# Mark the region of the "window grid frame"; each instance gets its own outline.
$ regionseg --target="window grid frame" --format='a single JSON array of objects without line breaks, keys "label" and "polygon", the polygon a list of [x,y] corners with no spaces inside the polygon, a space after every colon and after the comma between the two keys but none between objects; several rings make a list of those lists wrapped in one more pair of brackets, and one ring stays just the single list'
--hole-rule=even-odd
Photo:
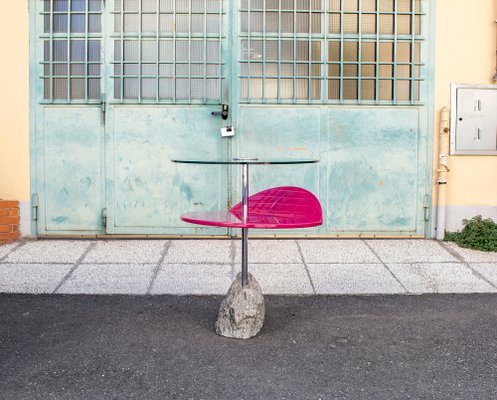
[{"label": "window grid frame", "polygon": [[[162,11],[160,7],[162,1],[158,0],[156,13],[143,11],[141,6],[138,11],[125,11],[122,2],[119,10],[114,7],[110,12],[114,20],[116,15],[120,15],[120,28],[117,33],[115,25],[110,37],[115,43],[116,39],[120,41],[120,62],[114,58],[110,61],[111,69],[116,65],[120,65],[120,74],[111,73],[109,77],[114,85],[114,91],[113,102],[124,104],[208,104],[221,104],[223,100],[223,86],[226,79],[226,63],[222,56],[223,51],[227,38],[224,32],[224,22],[226,13],[222,0],[218,11],[209,11],[207,0],[203,2],[204,12],[193,12],[192,0],[188,0],[188,11],[178,11],[176,7],[176,1],[172,1],[172,11]],[[156,62],[156,76],[142,74],[142,42],[148,40],[155,40],[157,53]],[[171,15],[176,22],[176,15],[188,15],[188,33],[178,33],[174,22],[172,32],[160,32],[160,15]],[[185,62],[178,62],[176,58],[177,52],[177,46],[179,41],[186,41],[188,45],[188,74],[177,74],[179,64],[184,66]],[[128,62],[124,60],[124,42],[128,41],[138,41],[138,61]],[[155,99],[142,99],[142,82],[143,78],[156,79],[156,94]],[[138,79],[138,99],[124,97],[124,82],[125,78]],[[173,60],[166,62],[160,62],[160,40],[168,40],[172,42]],[[192,42],[196,40],[203,40],[204,61],[192,62],[191,57]],[[157,15],[155,33],[143,32],[142,26],[143,22],[142,18],[144,14]],[[124,19],[125,14],[135,14],[139,16],[137,32],[125,32]],[[172,91],[172,98],[160,98],[160,79],[171,79],[173,84]],[[192,79],[204,81],[202,99],[192,98]],[[203,15],[203,33],[192,33],[192,15]],[[215,15],[219,16],[218,24],[220,29],[215,33],[209,33],[207,27],[207,15]],[[178,79],[188,80],[188,97],[185,99],[177,97]],[[218,53],[216,62],[208,61],[207,49],[209,40],[217,43]],[[217,80],[217,93],[220,98],[212,99],[207,96],[207,83],[210,79]],[[138,64],[138,73],[133,75],[124,75],[124,66],[128,64]],[[160,74],[160,65],[171,65],[174,70],[174,76],[164,76]],[[192,74],[192,65],[203,65],[203,74],[198,76]],[[218,74],[214,75],[207,74],[207,66],[217,66]],[[121,80],[120,93],[119,99],[115,97],[116,80]]]},{"label": "window grid frame", "polygon": [[[54,11],[54,0],[49,1],[43,0],[43,4],[42,9],[39,13],[43,20],[43,31],[38,37],[43,41],[44,53],[43,60],[39,63],[42,68],[42,73],[39,78],[43,80],[44,92],[41,104],[100,104],[102,95],[103,65],[101,53],[103,37],[102,26],[102,21],[104,12],[103,7],[103,2],[100,3],[100,10],[96,11],[90,10],[90,0],[85,0],[85,10],[72,10],[73,0],[67,0],[67,10],[63,11]],[[80,61],[74,62],[71,58],[71,46],[74,40],[84,40],[84,52],[85,50],[84,62]],[[67,45],[65,57],[66,61],[55,61],[54,44],[55,40],[66,41]],[[71,98],[72,82],[73,79],[84,79],[84,98]],[[67,15],[67,32],[54,32],[54,15]],[[85,23],[84,32],[71,32],[72,28],[72,15],[83,15],[85,18]],[[89,61],[89,42],[92,40],[99,41],[100,45],[99,61]],[[67,85],[65,98],[55,98],[55,79],[65,79]],[[100,16],[100,32],[89,32],[90,25],[89,15],[96,15]],[[98,98],[89,98],[89,88],[90,80],[98,80],[99,80]],[[72,67],[75,63],[84,65],[84,74],[72,74]],[[54,66],[59,65],[66,65],[66,73],[55,75]],[[89,67],[92,65],[99,65],[99,75],[89,74]],[[45,44],[48,43],[48,62],[46,59],[46,51]],[[47,91],[47,79],[49,96],[45,98]],[[47,32],[47,16],[48,20],[49,29]],[[46,66],[48,66],[48,76],[46,73]]]},{"label": "window grid frame", "polygon": [[[238,65],[246,64],[247,74],[238,69],[238,81],[246,79],[247,95],[243,99],[241,91],[238,101],[242,103],[336,104],[423,105],[422,84],[426,79],[423,73],[424,62],[423,57],[425,19],[424,4],[422,0],[409,0],[410,12],[399,10],[400,0],[393,0],[394,11],[380,11],[380,0],[375,0],[376,12],[362,10],[360,0],[356,11],[343,10],[344,0],[339,0],[340,12],[332,11],[329,0],[321,0],[321,9],[313,9],[313,0],[309,0],[309,9],[293,9],[293,34],[282,31],[282,14],[288,10],[282,10],[282,0],[278,0],[278,9],[267,9],[265,0],[261,9],[251,7],[250,0],[246,8],[238,7],[238,19],[247,11],[248,32],[238,32],[239,44],[246,40],[250,52],[252,41],[262,40],[262,75],[251,75],[251,66],[259,62],[238,55]],[[120,33],[110,32],[110,40],[120,39],[121,61],[111,60],[110,67],[120,64],[120,75],[111,72],[108,77],[115,85],[115,78],[121,78],[120,98],[113,100],[123,103],[217,104],[223,102],[223,87],[227,77],[226,61],[223,57],[223,48],[228,42],[224,29],[225,9],[222,1],[219,12],[209,11],[205,0],[203,13],[196,13],[204,16],[203,34],[192,33],[192,0],[188,0],[188,11],[177,12],[175,0],[173,12],[161,12],[162,1],[158,0],[156,4],[156,32],[151,34],[142,31],[142,15],[155,13],[140,9],[136,12],[124,11],[124,1],[119,11],[111,8],[110,15],[120,14]],[[102,30],[105,8],[102,0],[99,11],[91,10],[90,0],[85,1],[85,11],[72,11],[73,0],[67,0],[67,11],[55,11],[53,1],[43,1],[41,15],[44,28],[39,36],[48,46],[48,61],[44,56],[41,62],[44,91],[42,103],[81,104],[94,104],[102,102],[100,98],[89,98],[90,79],[99,80],[98,94],[102,95],[104,76],[104,66],[102,51],[104,38]],[[124,66],[129,63],[124,60],[125,40],[138,40],[138,62],[138,75],[129,75],[129,78],[138,78],[138,99],[124,99]],[[172,41],[174,56],[172,61],[162,62],[158,52],[155,62],[155,75],[142,74],[142,47],[143,41],[154,39],[159,53],[159,41],[166,39]],[[160,17],[165,14],[176,15],[180,14],[189,15],[189,33],[160,32]],[[161,75],[162,64],[173,65],[173,99],[160,99],[160,79],[170,77]],[[180,75],[176,72],[179,63],[176,59],[177,45],[182,39],[188,42],[188,75]],[[283,64],[289,64],[288,60],[282,60],[282,43],[286,40],[293,40],[292,78],[283,74]],[[272,40],[277,41],[277,60],[270,62],[276,65],[277,77],[269,75],[266,43]],[[72,61],[71,44],[73,40],[84,40],[85,52],[85,61]],[[142,79],[156,79],[155,99],[142,99]],[[139,18],[139,30],[135,33],[124,32],[124,14],[137,14]],[[204,58],[200,63],[192,62],[191,46],[194,39],[202,39]],[[66,61],[55,61],[54,44],[55,40],[66,40]],[[344,61],[344,43],[357,42],[357,61]],[[251,32],[251,17],[253,11],[262,11],[263,25],[262,32]],[[206,95],[207,79],[217,79],[219,100],[208,99]],[[352,80],[357,81],[356,100],[344,99],[344,83]],[[267,32],[266,17],[268,10],[278,14],[278,32]],[[344,27],[344,15],[357,15],[357,33],[346,33]],[[84,79],[84,98],[71,98],[73,79]],[[362,50],[364,43],[375,43],[375,61],[362,61]],[[391,34],[380,33],[380,18],[383,14],[392,16],[393,30]],[[363,15],[375,15],[375,34],[362,32]],[[177,99],[177,78],[188,79],[188,99]],[[210,14],[219,15],[219,33],[208,33],[206,16]],[[54,32],[54,15],[67,15],[67,32]],[[85,32],[72,32],[72,15],[85,15]],[[250,79],[262,79],[262,98],[251,98]],[[374,80],[374,100],[363,99],[362,81]],[[392,43],[392,62],[380,61],[380,44]],[[192,79],[203,80],[203,99],[192,99]],[[297,44],[300,40],[308,42],[308,56],[306,61],[297,61]],[[208,40],[216,40],[218,53],[216,62],[207,62]],[[67,85],[65,99],[55,97],[55,79],[64,79]],[[296,32],[299,13],[308,13],[308,32]],[[329,42],[338,42],[340,46],[340,61],[329,60]],[[282,98],[282,79],[293,79],[292,98]],[[398,33],[398,16],[409,16],[409,35]],[[100,53],[97,61],[90,61],[89,43],[92,39],[99,42]],[[388,100],[382,100],[380,94],[381,82],[391,82],[392,97]],[[297,98],[297,79],[307,80],[307,98]],[[398,61],[399,44],[409,45],[409,62]],[[267,79],[277,80],[276,99],[267,97]],[[329,82],[333,79],[339,80],[339,99],[331,99]],[[90,15],[100,15],[100,32],[90,32]],[[340,33],[330,31],[331,17],[334,13],[340,16]],[[357,73],[355,77],[344,76],[344,68],[348,65],[357,65]],[[407,82],[408,99],[399,98],[399,87],[402,82]],[[363,66],[373,66],[375,71],[374,79],[363,76]],[[320,61],[313,60],[313,43],[320,42]],[[72,64],[84,64],[84,74],[72,74]],[[203,65],[203,76],[192,75],[192,65]],[[391,76],[380,76],[380,66],[392,66]],[[316,15],[320,15],[320,33],[315,33],[312,24]],[[331,65],[339,65],[340,77],[329,76]],[[313,98],[313,80],[319,80],[319,98]],[[297,77],[297,67],[307,64],[307,75]],[[207,67],[215,64],[220,75],[207,75]],[[66,75],[57,74],[55,69],[59,64],[66,66]],[[90,74],[89,68],[93,65],[99,65],[99,74]],[[408,76],[399,76],[399,67],[408,69]],[[317,68],[322,72],[318,78],[315,74]],[[46,18],[50,19],[47,32]]]},{"label": "window grid frame", "polygon": [[[250,56],[244,57],[243,45],[237,63],[245,65],[246,75],[241,70],[238,76],[242,86],[239,102],[254,104],[267,103],[290,104],[347,104],[370,105],[422,105],[421,86],[426,79],[422,74],[422,67],[425,66],[422,49],[425,38],[423,31],[426,15],[423,9],[422,0],[409,0],[410,11],[399,11],[400,0],[393,0],[393,11],[380,11],[380,0],[375,0],[376,11],[366,11],[361,8],[361,0],[357,4],[357,11],[344,10],[344,0],[339,0],[340,11],[332,10],[328,0],[321,2],[321,9],[315,11],[311,1],[308,9],[294,9],[293,33],[282,33],[281,15],[283,11],[281,7],[281,0],[278,1],[278,33],[268,34],[265,28],[267,19],[263,16],[263,32],[251,32],[251,12],[262,10],[258,8],[251,9],[251,1],[247,0],[247,8],[239,7],[239,14],[241,19],[246,12],[247,31],[243,31],[242,26],[239,33],[240,42],[247,41],[248,51],[252,48],[251,41],[258,39],[263,39],[263,50],[265,50],[265,42],[272,39],[278,41],[278,95],[276,100],[264,97],[266,75],[265,67],[261,76],[251,75],[251,65],[259,62],[252,60]],[[281,44],[286,38],[294,41],[293,98],[281,98],[281,52]],[[296,67],[299,63],[296,59],[295,48],[297,40],[306,38],[309,42],[309,48],[307,86],[308,95],[306,99],[296,99]],[[340,73],[337,79],[339,83],[339,99],[330,98],[329,80],[335,76],[329,76],[330,65],[338,65]],[[311,82],[314,77],[311,67],[316,64],[321,64],[321,72],[320,99],[313,99]],[[309,33],[297,33],[296,16],[300,12],[309,13]],[[344,46],[346,42],[357,43],[356,62],[344,61]],[[250,92],[250,79],[262,79],[263,91],[263,98],[253,98]],[[364,15],[375,15],[375,34],[362,32],[362,19]],[[374,43],[375,61],[362,62],[362,49],[364,43]],[[357,33],[346,33],[344,27],[345,15],[357,15]],[[380,45],[384,43],[392,43],[392,54],[390,62],[380,61]],[[344,84],[348,81],[356,81],[356,99],[346,100],[344,93]],[[362,99],[363,91],[362,84],[367,81],[374,81],[374,100]],[[340,47],[340,60],[336,62],[329,60],[329,42],[338,42]],[[392,19],[392,33],[381,33],[380,20],[382,15],[390,15]],[[398,61],[398,43],[407,43],[409,47],[409,62]],[[398,34],[399,16],[409,15],[409,34]],[[314,40],[321,40],[321,60],[317,62],[312,60],[311,47]],[[391,97],[387,100],[381,100],[381,82],[391,82]],[[313,33],[312,20],[315,14],[321,14],[321,30],[319,34]],[[408,82],[408,99],[399,98],[398,90],[399,82]],[[339,15],[340,32],[331,32],[331,15]],[[357,65],[357,74],[353,77],[344,76],[344,68],[348,65]],[[374,66],[375,72],[374,77],[364,79],[362,66]],[[389,77],[381,76],[379,67],[383,65],[391,66],[391,73]],[[409,77],[399,77],[399,67],[408,67]],[[266,11],[266,2],[262,1],[263,15]],[[263,53],[262,65],[266,65],[266,54]],[[246,96],[242,91],[246,85]]]}]

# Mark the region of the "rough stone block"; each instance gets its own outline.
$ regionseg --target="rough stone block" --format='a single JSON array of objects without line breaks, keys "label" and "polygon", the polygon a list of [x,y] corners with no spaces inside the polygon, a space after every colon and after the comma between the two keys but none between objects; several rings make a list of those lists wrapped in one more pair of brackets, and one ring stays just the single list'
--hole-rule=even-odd
[{"label": "rough stone block", "polygon": [[260,286],[253,276],[249,274],[248,285],[242,286],[241,282],[241,273],[239,273],[221,304],[217,320],[215,325],[216,331],[219,335],[231,338],[248,339],[256,335],[261,329],[264,321],[265,311],[264,297]]}]

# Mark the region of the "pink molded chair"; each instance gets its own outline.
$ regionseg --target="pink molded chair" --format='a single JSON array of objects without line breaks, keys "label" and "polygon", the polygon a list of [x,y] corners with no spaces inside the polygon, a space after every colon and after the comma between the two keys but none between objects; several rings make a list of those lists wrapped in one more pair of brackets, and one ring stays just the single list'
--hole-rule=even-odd
[{"label": "pink molded chair", "polygon": [[228,211],[222,212],[195,212],[183,214],[180,219],[189,223],[211,226],[239,228],[276,229],[288,229],[318,226],[322,224],[322,210],[319,201],[310,191],[297,187],[285,186],[268,189],[252,195],[248,199],[248,215],[247,220],[243,222],[243,203],[238,203]]}]

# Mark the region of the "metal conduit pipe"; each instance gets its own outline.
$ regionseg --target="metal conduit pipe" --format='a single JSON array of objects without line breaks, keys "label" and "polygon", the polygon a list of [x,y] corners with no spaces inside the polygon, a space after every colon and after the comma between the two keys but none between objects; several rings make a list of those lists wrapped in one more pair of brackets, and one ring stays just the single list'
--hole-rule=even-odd
[{"label": "metal conduit pipe", "polygon": [[439,159],[437,173],[437,201],[436,234],[436,240],[443,240],[445,233],[446,203],[446,197],[447,175],[450,170],[449,165],[450,131],[450,109],[447,107],[442,107],[440,114],[439,141]]},{"label": "metal conduit pipe", "polygon": [[[497,48],[496,50],[496,68],[495,73],[492,79],[494,80],[492,81],[497,81]],[[495,23],[497,23],[497,20],[495,20]],[[497,39],[497,33],[496,35],[496,41]],[[496,43],[497,45],[497,42]]]}]

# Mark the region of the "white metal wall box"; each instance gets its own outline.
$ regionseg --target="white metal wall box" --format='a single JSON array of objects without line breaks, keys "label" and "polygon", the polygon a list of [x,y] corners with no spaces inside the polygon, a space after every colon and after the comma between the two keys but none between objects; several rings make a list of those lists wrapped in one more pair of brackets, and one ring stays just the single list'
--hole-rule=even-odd
[{"label": "white metal wall box", "polygon": [[497,85],[473,85],[453,84],[451,88],[452,107],[451,120],[451,154],[458,155],[497,155]]}]

